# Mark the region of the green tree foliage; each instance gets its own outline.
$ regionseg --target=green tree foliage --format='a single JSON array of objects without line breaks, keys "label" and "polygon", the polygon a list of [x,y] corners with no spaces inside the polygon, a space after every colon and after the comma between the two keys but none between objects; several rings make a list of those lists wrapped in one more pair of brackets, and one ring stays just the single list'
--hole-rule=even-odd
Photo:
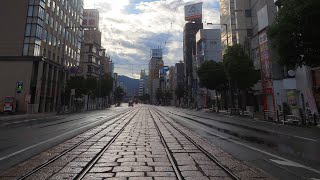
[{"label": "green tree foliage", "polygon": [[302,65],[316,66],[320,66],[320,28],[319,24],[320,16],[320,0],[283,0],[279,11],[277,17],[275,21],[268,30],[268,35],[271,40],[272,47],[275,48],[279,55],[279,60],[280,64],[286,65],[290,68],[295,68]]},{"label": "green tree foliage", "polygon": [[124,94],[124,90],[120,87],[119,86],[115,88],[114,93],[114,98],[115,102],[119,103],[118,104],[123,100]]},{"label": "green tree foliage", "polygon": [[163,93],[159,87],[156,92],[156,98],[159,103],[161,103],[163,97]]},{"label": "green tree foliage", "polygon": [[259,72],[255,71],[253,63],[245,52],[243,48],[239,45],[232,45],[234,46],[229,46],[226,50],[225,54],[223,56],[223,61],[227,77],[231,83],[232,84],[238,89],[244,90],[249,88],[256,83],[259,79]]},{"label": "green tree foliage", "polygon": [[96,90],[98,86],[97,78],[95,77],[90,77],[92,76],[88,77],[87,78],[85,81],[85,86],[86,94],[90,95],[94,93]]},{"label": "green tree foliage", "polygon": [[71,89],[75,89],[75,96],[76,98],[81,97],[82,97],[83,94],[86,94],[87,90],[86,92],[86,80],[82,77],[74,76],[76,77],[71,77],[67,82],[67,86],[66,90],[67,94],[70,94]]},{"label": "green tree foliage", "polygon": [[178,100],[179,99],[180,101],[180,98],[183,98],[185,94],[185,88],[184,90],[183,86],[178,86],[175,91],[175,94]]},{"label": "green tree foliage", "polygon": [[99,83],[101,83],[101,90],[99,86],[97,89],[97,92],[96,92],[98,96],[103,97],[109,96],[109,95],[111,92],[113,88],[113,79],[110,75],[106,74],[100,81],[99,79]]},{"label": "green tree foliage", "polygon": [[209,61],[205,61],[207,62],[202,63],[200,67],[197,72],[198,76],[200,80],[200,86],[208,89],[215,90],[213,89],[217,90],[219,89],[226,84],[227,80],[225,70],[224,72],[224,67],[222,62]]}]

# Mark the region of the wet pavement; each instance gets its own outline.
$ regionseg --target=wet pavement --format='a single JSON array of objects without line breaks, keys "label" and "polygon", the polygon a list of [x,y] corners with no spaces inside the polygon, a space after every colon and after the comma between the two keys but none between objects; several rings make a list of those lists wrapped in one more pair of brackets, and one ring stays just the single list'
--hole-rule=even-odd
[{"label": "wet pavement", "polygon": [[235,158],[218,147],[210,143],[201,137],[177,123],[163,113],[151,106],[141,106],[133,108],[130,112],[126,112],[96,127],[74,137],[58,145],[35,156],[30,159],[0,173],[0,179],[100,179],[135,179],[139,180],[150,179],[156,180],[185,179],[252,179],[274,179],[268,174],[250,165]]},{"label": "wet pavement", "polygon": [[220,147],[225,151],[231,154],[242,161],[248,162],[280,179],[320,179],[320,133],[319,129],[312,127],[297,127],[267,122],[261,122],[249,119],[218,115],[214,113],[206,113],[199,111],[168,107],[157,107],[164,114],[172,118],[178,123],[192,130],[200,135],[211,143]]}]

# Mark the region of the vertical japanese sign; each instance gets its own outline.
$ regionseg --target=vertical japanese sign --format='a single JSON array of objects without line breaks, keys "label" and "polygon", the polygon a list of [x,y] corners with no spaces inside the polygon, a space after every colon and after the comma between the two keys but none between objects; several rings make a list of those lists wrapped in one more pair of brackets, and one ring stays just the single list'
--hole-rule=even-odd
[{"label": "vertical japanese sign", "polygon": [[260,53],[261,69],[261,73],[263,92],[265,94],[272,94],[273,92],[273,87],[272,78],[271,67],[270,54],[268,44],[268,40],[266,30],[263,30],[263,31],[259,33],[259,39]]}]

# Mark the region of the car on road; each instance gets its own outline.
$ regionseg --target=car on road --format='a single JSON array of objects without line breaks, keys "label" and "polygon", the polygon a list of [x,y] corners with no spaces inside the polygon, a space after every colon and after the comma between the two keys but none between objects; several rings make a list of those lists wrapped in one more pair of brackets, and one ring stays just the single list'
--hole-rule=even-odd
[{"label": "car on road", "polygon": [[128,103],[128,107],[132,106],[133,108],[133,103],[134,105],[133,101],[129,101]]}]

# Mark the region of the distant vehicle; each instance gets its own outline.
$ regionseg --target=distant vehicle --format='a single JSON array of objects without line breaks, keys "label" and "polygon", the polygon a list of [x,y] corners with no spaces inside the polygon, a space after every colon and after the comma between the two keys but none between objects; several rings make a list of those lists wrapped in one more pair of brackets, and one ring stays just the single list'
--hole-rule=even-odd
[{"label": "distant vehicle", "polygon": [[128,107],[132,106],[133,108],[133,103],[134,105],[133,101],[129,101],[128,103]]}]

